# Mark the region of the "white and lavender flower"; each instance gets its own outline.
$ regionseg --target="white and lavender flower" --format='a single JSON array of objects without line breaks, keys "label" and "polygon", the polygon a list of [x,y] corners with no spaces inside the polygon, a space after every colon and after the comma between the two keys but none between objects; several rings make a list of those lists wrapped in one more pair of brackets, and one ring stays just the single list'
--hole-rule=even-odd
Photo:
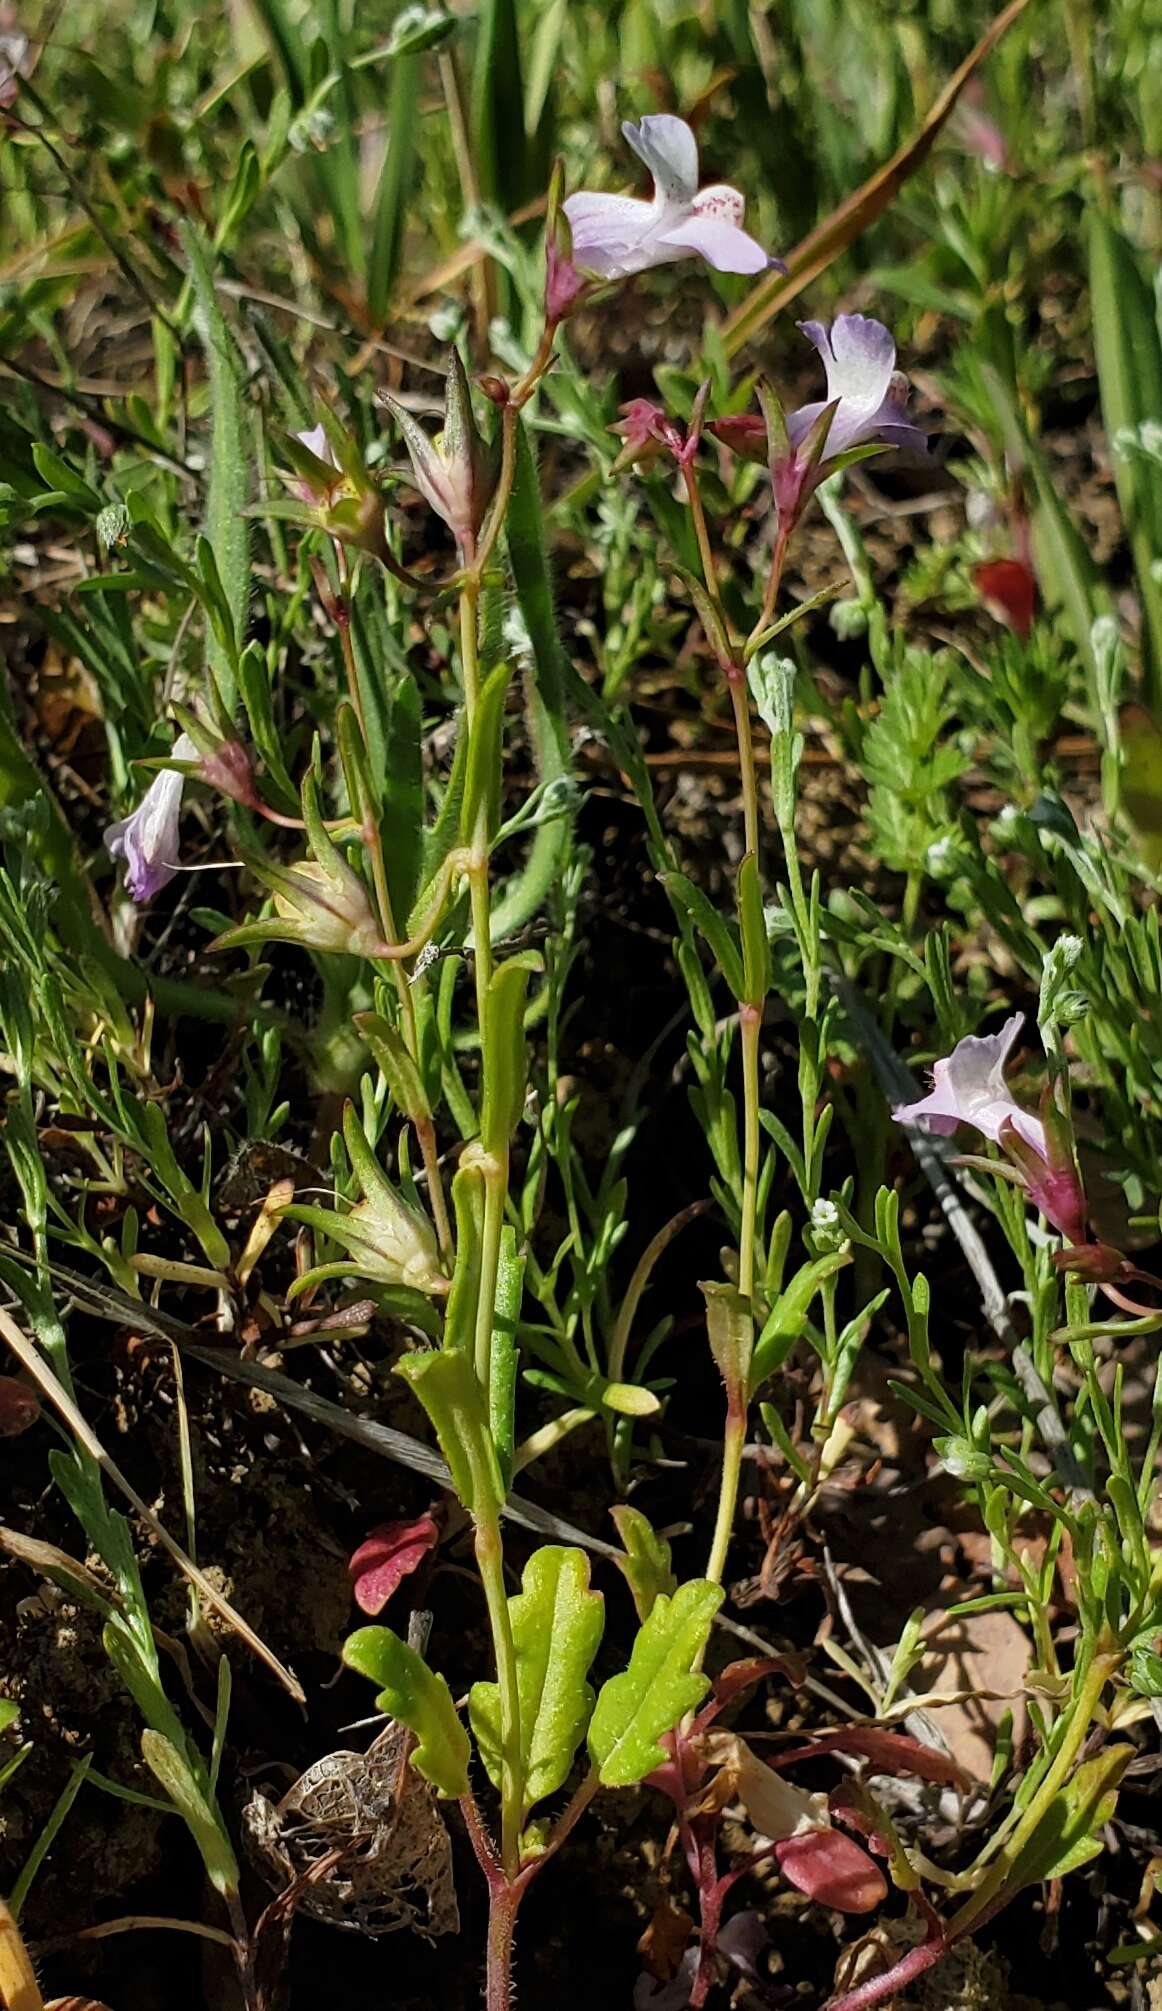
[{"label": "white and lavender flower", "polygon": [[649,169],[655,184],[652,202],[624,195],[579,192],[567,198],[562,207],[571,231],[573,264],[606,282],[623,279],[656,266],[698,255],[719,271],[753,274],[765,270],[771,262],[763,248],[741,228],[746,204],[741,192],[725,184],[698,189],[698,148],[692,129],[680,118],[660,113],[622,124],[623,136]]},{"label": "white and lavender flower", "polygon": [[829,329],[815,320],[798,324],[824,360],[828,396],[787,416],[788,439],[795,448],[805,440],[827,404],[836,403],[824,450],[823,468],[840,455],[869,443],[926,452],[926,436],[907,417],[907,379],[896,371],[896,347],[890,332],[881,322],[861,315],[840,315]]},{"label": "white and lavender flower", "polygon": [[[109,826],[104,833],[104,845],[113,859],[125,861],[125,888],[135,903],[146,903],[179,872],[179,828],[185,777],[180,770],[168,769],[158,773],[133,813]],[[177,761],[197,762],[199,752],[189,735],[183,732],[174,743],[172,758]]]},{"label": "white and lavender flower", "polygon": [[897,1123],[920,1124],[940,1135],[950,1136],[960,1124],[968,1125],[1003,1149],[1034,1204],[1071,1243],[1083,1243],[1086,1235],[1086,1201],[1075,1164],[1067,1126],[1048,1091],[1039,1117],[1019,1104],[1006,1081],[1005,1069],[1024,1022],[1021,1014],[1012,1015],[995,1035],[964,1037],[949,1056],[934,1063],[932,1089],[926,1097],[892,1112]]}]

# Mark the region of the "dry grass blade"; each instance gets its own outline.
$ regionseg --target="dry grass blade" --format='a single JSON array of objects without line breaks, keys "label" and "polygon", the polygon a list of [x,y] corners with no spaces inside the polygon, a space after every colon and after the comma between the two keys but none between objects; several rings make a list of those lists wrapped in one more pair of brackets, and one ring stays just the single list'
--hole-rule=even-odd
[{"label": "dry grass blade", "polygon": [[112,1460],[43,1357],[6,1312],[0,1309],[0,1335],[24,1366],[82,1446],[145,1521],[152,1534],[207,1601],[271,1671],[296,1701],[305,1702],[305,1694],[295,1675],[286,1668],[168,1532]]},{"label": "dry grass blade", "polygon": [[1029,0],[1010,0],[947,83],[915,135],[804,239],[786,258],[787,272],[765,278],[724,324],[723,339],[727,356],[733,355],[754,337],[880,215],[907,181],[923,163],[967,83],[1024,10]]}]

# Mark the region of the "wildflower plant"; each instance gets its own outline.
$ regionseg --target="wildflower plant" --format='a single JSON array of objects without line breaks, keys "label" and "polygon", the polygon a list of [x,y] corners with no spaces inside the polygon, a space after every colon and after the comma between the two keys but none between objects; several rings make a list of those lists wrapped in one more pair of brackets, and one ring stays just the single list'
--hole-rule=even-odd
[{"label": "wildflower plant", "polygon": [[[1162,1383],[1135,1444],[1118,1347],[1162,1329],[1134,1225],[1156,1231],[1162,1059],[1149,1002],[1162,981],[1154,864],[1136,854],[1126,786],[1138,778],[1119,633],[1074,570],[1050,653],[1101,750],[1100,817],[1078,824],[1040,732],[1039,612],[967,543],[956,563],[1009,616],[987,693],[889,619],[844,484],[850,474],[931,465],[888,324],[862,312],[799,324],[825,370],[825,395],[798,406],[774,369],[732,377],[727,334],[711,328],[701,357],[626,402],[579,354],[637,292],[714,273],[771,285],[773,262],[733,185],[702,187],[693,127],[666,112],[621,127],[654,182],[652,199],[567,187],[561,164],[528,189],[542,108],[522,100],[515,162],[485,64],[471,151],[450,16],[396,22],[391,89],[396,130],[413,134],[421,62],[438,71],[458,189],[479,230],[467,319],[438,358],[394,355],[390,391],[317,403],[280,339],[225,314],[211,264],[244,217],[226,210],[212,241],[187,224],[179,294],[151,312],[160,382],[138,483],[37,447],[16,454],[10,502],[110,537],[68,638],[100,684],[116,807],[89,883],[7,720],[0,720],[8,847],[0,888],[7,1141],[22,1229],[0,1249],[0,1332],[36,1397],[12,1409],[32,1429],[45,1406],[70,1436],[50,1469],[101,1570],[56,1552],[47,1575],[78,1585],[101,1612],[104,1648],[143,1721],[142,1759],[193,1837],[219,1897],[247,2006],[268,2002],[271,1920],[248,1921],[218,1780],[229,1733],[230,1665],[206,1627],[211,1608],[293,1697],[302,1686],[197,1565],[189,1431],[179,1428],[188,1543],[158,1537],[190,1585],[190,1636],[214,1675],[209,1741],[193,1737],[171,1697],[119,1492],[161,1528],[87,1422],[60,1309],[67,1296],[313,1417],[397,1450],[446,1492],[471,1544],[488,1645],[462,1701],[414,1627],[378,1619],[439,1556],[443,1511],[379,1527],[384,1572],[342,1654],[370,1684],[436,1814],[455,1803],[487,1889],[486,2006],[508,2011],[520,1906],[603,1794],[648,1783],[670,1802],[675,1850],[699,1917],[679,1975],[697,2007],[746,1941],[725,1902],[759,1869],[840,1915],[868,1916],[899,1895],[911,1937],[875,1975],[835,1986],[834,2011],[885,2003],[1019,1895],[1094,1858],[1161,1683],[1162,1594],[1153,1521]],[[1030,1632],[1030,1732],[939,1859],[881,1782],[901,1774],[970,1803],[974,1786],[957,1762],[893,1728],[925,1649],[917,1619],[887,1658],[840,1664],[863,1691],[859,1716],[770,1753],[734,1721],[761,1684],[801,1690],[807,1664],[779,1650],[732,1662],[723,1647],[748,1461],[780,1476],[780,1542],[800,1541],[851,1451],[862,1350],[894,1320],[900,1334],[898,1395],[989,1544],[988,1587],[951,1614],[1007,1607]],[[683,1077],[704,1152],[693,1201],[642,1237],[630,1171],[640,1091],[628,1094],[596,1167],[580,1147],[569,1029],[581,1013],[584,907],[604,865],[579,833],[586,745],[621,779],[641,826],[685,999]],[[721,1444],[703,1554],[672,1543],[626,1495],[660,1457],[684,1363],[672,1319],[646,1309],[665,1252],[708,1215],[721,1252],[701,1265],[698,1343],[720,1386]],[[740,814],[710,879],[675,837],[656,788],[633,673],[654,654],[681,655],[708,715],[730,723]],[[308,1142],[323,1187],[272,1167],[254,1201],[227,1206],[214,1121],[176,1137],[152,1057],[158,1016],[230,1028],[250,1142]],[[290,166],[333,205],[320,263],[345,245],[374,349],[398,267],[396,238],[354,245],[348,153],[325,145],[332,76],[287,56]],[[392,1337],[392,1386],[428,1429],[426,1444],[324,1399],[286,1364],[378,1322]],[[859,776],[864,826],[897,896],[827,883],[811,836],[810,751]],[[1020,459],[1036,486],[1041,538],[1068,568],[1074,548],[1025,426],[1028,402],[994,353],[960,395],[991,400],[982,434],[998,489]],[[537,447],[563,438],[585,467],[556,509],[602,575],[591,666],[556,597]],[[976,1273],[993,1338],[955,1354],[912,1230],[928,1181]],[[184,344],[204,353],[212,456],[200,529],[181,525],[165,466]],[[835,701],[804,639],[835,593],[790,589],[809,526],[852,587],[830,622],[860,653],[856,695]],[[618,1550],[524,1499],[525,1476],[568,1443],[612,1498]],[[151,971],[140,932],[182,895],[192,977]],[[183,613],[142,666],[121,628],[128,593]],[[1099,1226],[1086,1125],[1126,1206],[1117,1232]],[[634,1603],[628,1638],[609,1625],[599,1555],[619,1566]],[[960,793],[973,766],[1013,797],[987,826]],[[1136,563],[1148,581],[1149,505],[1127,446]],[[974,1209],[1020,1284],[1020,1325],[968,1210]],[[177,1291],[208,1294],[216,1338],[167,1309]],[[269,364],[270,416],[246,400],[252,337]],[[76,1152],[59,1178],[39,1119],[50,1104]],[[310,1015],[288,1012],[278,982],[289,965],[311,989]],[[521,236],[522,203],[548,188],[543,237]],[[795,1770],[837,1754],[851,1768],[825,1788]],[[1023,730],[999,750],[989,714],[1003,701]],[[508,1518],[553,1539],[522,1544],[518,1590]],[[230,867],[202,907],[192,868]]]}]

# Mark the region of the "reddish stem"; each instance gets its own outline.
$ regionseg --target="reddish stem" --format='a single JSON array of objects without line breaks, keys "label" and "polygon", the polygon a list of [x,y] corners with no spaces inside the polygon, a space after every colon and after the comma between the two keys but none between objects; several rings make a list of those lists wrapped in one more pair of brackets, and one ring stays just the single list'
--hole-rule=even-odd
[{"label": "reddish stem", "polygon": [[904,1986],[935,1965],[948,1951],[950,1944],[943,1937],[928,1940],[908,1952],[884,1974],[869,1979],[830,2003],[826,2011],[865,2011],[896,1995]]}]

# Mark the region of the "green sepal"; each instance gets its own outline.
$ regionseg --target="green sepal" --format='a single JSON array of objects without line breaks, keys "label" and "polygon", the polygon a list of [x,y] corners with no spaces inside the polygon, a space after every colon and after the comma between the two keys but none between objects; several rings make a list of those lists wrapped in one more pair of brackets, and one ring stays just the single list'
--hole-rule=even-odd
[{"label": "green sepal", "polygon": [[445,1797],[458,1798],[468,1792],[470,1743],[444,1676],[431,1670],[414,1650],[386,1627],[372,1626],[357,1630],[343,1645],[343,1662],[348,1666],[377,1685],[377,1706],[415,1734],[417,1743],[410,1757],[414,1768]]},{"label": "green sepal", "polygon": [[395,1364],[394,1372],[409,1385],[429,1416],[460,1502],[476,1519],[497,1509],[505,1498],[505,1489],[490,1433],[487,1403],[469,1354],[462,1350],[446,1350],[409,1354]]},{"label": "green sepal", "polygon": [[709,1679],[693,1667],[704,1651],[713,1619],[723,1599],[723,1588],[705,1580],[695,1580],[679,1587],[672,1597],[659,1595],[636,1637],[627,1670],[604,1683],[589,1726],[588,1745],[602,1784],[610,1787],[635,1785],[666,1760],[666,1753],[659,1741],[708,1693]]},{"label": "green sepal", "polygon": [[[590,1588],[589,1560],[580,1549],[544,1545],[530,1556],[522,1575],[522,1592],[508,1600],[520,1702],[522,1821],[535,1804],[556,1792],[565,1782],[594,1707],[594,1693],[586,1678],[604,1629],[604,1599]],[[499,1685],[480,1681],[470,1691],[469,1715],[479,1751],[492,1782],[499,1787],[501,1776]]]}]

